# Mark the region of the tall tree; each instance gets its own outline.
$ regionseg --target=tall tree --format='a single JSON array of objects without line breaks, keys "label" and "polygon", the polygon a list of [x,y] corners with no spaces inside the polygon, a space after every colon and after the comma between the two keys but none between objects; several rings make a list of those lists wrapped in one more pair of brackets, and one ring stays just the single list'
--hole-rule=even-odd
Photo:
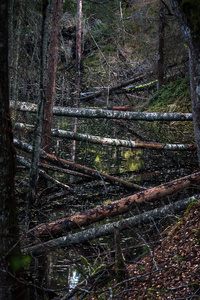
[{"label": "tall tree", "polygon": [[165,25],[164,14],[164,4],[162,0],[160,0],[159,13],[159,32],[158,39],[159,37],[158,46],[158,56],[157,60],[158,76],[158,83],[159,87],[163,84],[164,74],[164,29]]},{"label": "tall tree", "polygon": [[62,0],[53,0],[53,15],[52,20],[51,33],[49,49],[49,56],[47,76],[47,81],[45,93],[45,97],[44,112],[42,130],[42,142],[41,146],[47,153],[50,150],[51,132],[53,109],[55,90],[56,77],[57,63],[58,56],[59,38],[60,27],[61,23],[62,9]]},{"label": "tall tree", "polygon": [[[76,88],[74,105],[77,109],[78,105],[78,99],[80,95],[80,89],[81,69],[81,55],[82,49],[81,45],[82,35],[82,0],[77,0],[77,18],[76,37],[76,65],[75,90]],[[76,142],[75,140],[72,141],[71,152],[71,161],[74,162],[75,162]],[[78,119],[76,116],[73,120],[72,130],[75,134],[77,131],[77,125]],[[71,176],[70,179],[71,182],[73,182],[75,177]]]},{"label": "tall tree", "polygon": [[40,151],[41,142],[42,124],[42,119],[44,107],[44,85],[45,69],[46,63],[47,43],[47,39],[48,17],[47,19],[49,5],[49,1],[47,0],[42,0],[41,6],[42,14],[41,38],[40,53],[40,78],[39,91],[38,104],[36,122],[36,128],[35,132],[33,148],[34,148],[33,153],[31,166],[30,173],[30,182],[29,201],[31,204],[35,202],[36,198],[36,190],[38,178],[39,151]]},{"label": "tall tree", "polygon": [[178,19],[181,26],[182,32],[185,38],[187,45],[189,48],[189,59],[190,81],[191,92],[192,108],[193,120],[194,126],[194,130],[197,147],[198,156],[199,164],[200,166],[200,17],[199,19],[200,11],[200,0],[193,1],[195,0],[171,0],[171,4],[173,8],[174,12]]},{"label": "tall tree", "polygon": [[14,190],[14,177],[15,155],[15,150],[13,144],[13,140],[11,122],[9,110],[9,87],[8,64],[8,0],[2,0],[0,3],[0,62],[1,66],[0,71],[0,191],[1,195],[0,200],[0,229],[1,227],[0,236],[0,299],[4,299],[8,300],[13,299],[25,299],[25,295],[23,295],[23,289],[19,285],[16,278],[16,270],[13,263],[20,259],[19,233],[18,230],[16,210],[16,202]]}]

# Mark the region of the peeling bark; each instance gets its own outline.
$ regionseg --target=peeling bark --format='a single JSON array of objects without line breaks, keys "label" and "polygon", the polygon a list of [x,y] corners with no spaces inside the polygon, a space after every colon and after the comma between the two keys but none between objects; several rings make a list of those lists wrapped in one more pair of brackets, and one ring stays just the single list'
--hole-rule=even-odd
[{"label": "peeling bark", "polygon": [[36,245],[28,247],[23,249],[23,252],[31,254],[35,256],[40,255],[44,253],[62,248],[69,248],[82,243],[87,242],[94,239],[113,234],[115,229],[118,228],[120,231],[125,230],[129,227],[135,227],[141,224],[145,224],[149,223],[153,220],[157,220],[161,218],[166,217],[166,215],[172,215],[177,212],[180,212],[181,210],[185,210],[190,202],[199,199],[200,195],[195,195],[195,196],[182,200],[176,202],[144,213],[119,221],[99,226],[96,226],[77,233],[71,234],[55,239]]},{"label": "peeling bark", "polygon": [[106,205],[103,205],[75,215],[52,222],[48,224],[44,224],[36,228],[34,228],[28,233],[37,237],[49,237],[61,235],[66,231],[83,226],[89,225],[95,222],[97,222],[116,215],[122,214],[132,209],[135,205],[139,205],[151,202],[154,202],[164,197],[166,197],[195,184],[200,184],[200,172],[198,172],[193,174],[158,186],[118,200]]},{"label": "peeling bark", "polygon": [[[193,119],[191,113],[154,113],[136,112],[120,111],[116,111],[100,109],[69,108],[61,107],[53,107],[53,114],[57,116],[75,117],[90,118],[98,118],[119,119],[130,120],[153,121],[192,121]],[[37,105],[32,103],[24,102],[17,102],[15,107],[12,100],[9,107],[14,108],[18,110],[26,112],[31,112],[35,113],[37,110]]]},{"label": "peeling bark", "polygon": [[[94,136],[86,134],[80,134],[68,131],[66,131],[58,129],[52,129],[51,133],[53,137],[66,138],[72,140],[83,141],[92,143],[97,144],[106,145],[110,145],[118,147],[139,148],[151,149],[158,150],[164,150],[162,149],[175,151],[180,150],[178,151],[196,150],[196,146],[192,144],[166,144],[162,143],[146,142],[142,142],[127,140],[114,139],[110,138],[106,138],[98,136]],[[34,126],[26,124],[20,123],[16,123],[14,128],[21,130],[26,130],[26,132],[33,132],[34,128]]]}]

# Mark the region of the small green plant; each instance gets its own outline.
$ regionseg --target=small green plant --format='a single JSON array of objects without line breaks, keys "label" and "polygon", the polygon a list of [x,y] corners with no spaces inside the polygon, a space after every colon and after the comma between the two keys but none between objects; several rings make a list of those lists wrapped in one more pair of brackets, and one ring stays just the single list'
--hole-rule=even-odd
[{"label": "small green plant", "polygon": [[88,261],[86,257],[82,256],[81,255],[81,259],[82,265],[84,268],[87,274],[91,275],[89,276],[93,275],[105,267],[105,264],[101,264],[99,265],[97,264],[93,265]]}]

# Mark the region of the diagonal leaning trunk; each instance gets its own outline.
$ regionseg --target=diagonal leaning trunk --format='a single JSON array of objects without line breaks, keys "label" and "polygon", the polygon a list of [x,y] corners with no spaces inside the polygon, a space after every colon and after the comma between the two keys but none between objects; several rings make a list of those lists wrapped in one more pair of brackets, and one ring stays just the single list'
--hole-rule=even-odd
[{"label": "diagonal leaning trunk", "polygon": [[122,214],[130,210],[136,205],[153,202],[162,198],[169,196],[194,184],[200,184],[200,172],[193,174],[161,185],[138,193],[121,199],[108,204],[97,207],[81,213],[52,222],[48,224],[44,224],[30,230],[29,234],[38,237],[42,237],[49,238],[61,235],[66,231],[83,226],[89,225],[95,222],[97,222],[116,215]]}]

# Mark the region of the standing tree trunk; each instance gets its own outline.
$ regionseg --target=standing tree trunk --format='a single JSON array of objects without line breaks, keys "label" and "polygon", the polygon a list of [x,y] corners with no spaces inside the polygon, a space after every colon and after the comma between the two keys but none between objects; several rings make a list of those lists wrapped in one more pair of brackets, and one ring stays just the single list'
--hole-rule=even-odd
[{"label": "standing tree trunk", "polygon": [[35,202],[36,198],[36,190],[38,178],[38,170],[39,158],[39,154],[41,143],[42,123],[42,119],[44,107],[44,79],[46,62],[47,44],[47,29],[48,25],[47,18],[47,12],[49,7],[49,3],[48,0],[43,0],[41,5],[42,7],[42,17],[41,36],[40,59],[40,83],[39,96],[37,112],[36,123],[36,128],[34,140],[33,151],[32,162],[30,172],[30,184],[29,199],[29,203],[32,204]]},{"label": "standing tree trunk", "polygon": [[[78,100],[80,96],[80,91],[81,63],[81,50],[82,52],[81,43],[82,21],[82,0],[77,0],[77,19],[76,38],[76,66],[75,85],[75,90],[76,88],[75,97],[75,101],[74,105],[77,109],[78,107]],[[76,143],[76,139],[72,141],[71,152],[71,161],[74,162],[75,162]],[[73,120],[72,130],[75,134],[77,131],[77,125],[78,119],[76,116]],[[72,182],[74,181],[74,177],[72,175],[70,178],[70,182]]]},{"label": "standing tree trunk", "polygon": [[9,87],[8,64],[8,1],[0,1],[0,66],[1,64],[0,73],[0,191],[1,195],[0,200],[0,276],[0,299],[6,300],[15,299],[26,299],[19,281],[17,280],[19,270],[14,267],[15,263],[21,259],[21,256],[19,242],[19,235],[16,212],[16,202],[14,190],[14,177],[15,155],[15,150],[13,144],[12,130],[9,109]]},{"label": "standing tree trunk", "polygon": [[53,0],[53,15],[51,33],[50,43],[49,50],[49,56],[47,76],[47,81],[45,95],[44,114],[43,118],[42,135],[42,142],[41,146],[46,152],[50,152],[51,130],[52,123],[53,109],[55,90],[56,77],[57,63],[58,56],[59,38],[60,26],[61,22],[62,10],[62,0]]},{"label": "standing tree trunk", "polygon": [[157,66],[158,68],[158,87],[161,87],[163,83],[164,75],[164,25],[165,27],[164,21],[165,23],[164,16],[164,5],[163,1],[160,0],[159,15],[159,33],[158,50]]},{"label": "standing tree trunk", "polygon": [[189,59],[190,81],[192,106],[193,124],[194,122],[194,130],[197,147],[198,156],[199,164],[200,166],[200,32],[200,20],[199,16],[200,8],[200,1],[189,1],[175,0],[171,0],[172,7],[178,19],[181,26],[182,31],[189,49]]}]

